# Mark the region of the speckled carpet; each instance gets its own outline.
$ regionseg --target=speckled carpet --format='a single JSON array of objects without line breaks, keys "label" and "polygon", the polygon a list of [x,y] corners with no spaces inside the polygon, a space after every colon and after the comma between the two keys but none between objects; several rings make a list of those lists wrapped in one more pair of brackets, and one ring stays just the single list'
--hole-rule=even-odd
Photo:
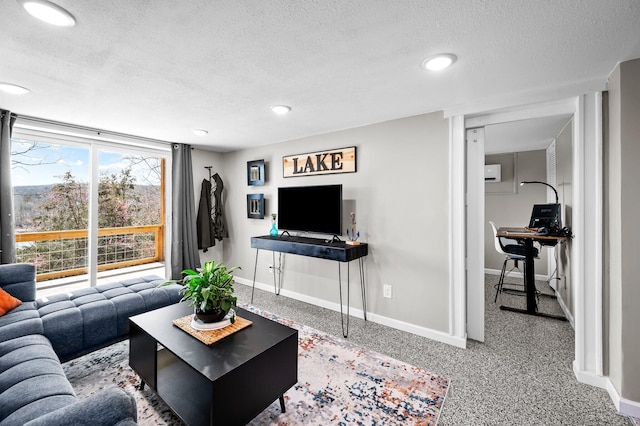
[{"label": "speckled carpet", "polygon": [[[282,414],[277,400],[251,422],[255,425],[337,424],[386,425],[404,424],[431,425],[437,424],[450,383],[448,378],[432,374],[422,369],[366,349],[347,341],[280,317],[268,312],[245,306],[256,313],[299,330],[299,354],[298,383],[285,394],[287,412]],[[147,386],[143,391],[139,391],[139,377],[128,367],[128,342],[125,341],[64,364],[64,369],[79,398],[83,398],[110,384],[115,384],[125,389],[135,396],[138,409],[138,423],[142,425],[174,425],[182,423]]]}]

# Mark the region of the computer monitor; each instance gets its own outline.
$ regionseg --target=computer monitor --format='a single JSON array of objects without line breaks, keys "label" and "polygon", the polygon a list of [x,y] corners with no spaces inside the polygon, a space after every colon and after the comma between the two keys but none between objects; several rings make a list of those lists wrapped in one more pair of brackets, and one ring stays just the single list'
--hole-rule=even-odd
[{"label": "computer monitor", "polygon": [[529,228],[539,228],[543,227],[548,229],[554,226],[560,229],[560,220],[561,208],[560,204],[535,204],[533,207],[529,224]]}]

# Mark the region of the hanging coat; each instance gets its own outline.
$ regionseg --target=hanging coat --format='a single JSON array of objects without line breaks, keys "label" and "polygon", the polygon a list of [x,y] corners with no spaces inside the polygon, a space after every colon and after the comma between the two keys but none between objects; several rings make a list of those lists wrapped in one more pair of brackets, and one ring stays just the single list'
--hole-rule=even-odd
[{"label": "hanging coat", "polygon": [[212,182],[210,183],[212,186],[211,192],[212,196],[211,195],[212,202],[211,217],[213,221],[213,234],[215,238],[221,241],[226,237],[228,237],[228,233],[224,222],[223,213],[222,194],[224,185],[220,176],[217,173],[212,176]]},{"label": "hanging coat", "polygon": [[211,216],[212,208],[212,199],[211,195],[212,189],[211,181],[204,179],[201,186],[201,193],[197,216],[197,229],[198,249],[201,249],[206,252],[209,247],[215,246],[215,236],[212,218]]}]

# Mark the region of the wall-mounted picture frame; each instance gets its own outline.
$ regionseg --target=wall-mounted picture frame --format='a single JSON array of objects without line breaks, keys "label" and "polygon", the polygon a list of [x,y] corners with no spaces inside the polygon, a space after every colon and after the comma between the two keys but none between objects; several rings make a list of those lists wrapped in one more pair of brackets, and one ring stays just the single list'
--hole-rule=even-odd
[{"label": "wall-mounted picture frame", "polygon": [[265,184],[265,164],[264,159],[247,162],[247,182],[249,186],[257,186]]},{"label": "wall-mounted picture frame", "polygon": [[264,219],[265,204],[264,199],[264,194],[247,194],[247,217],[251,219]]},{"label": "wall-mounted picture frame", "polygon": [[357,172],[357,159],[356,154],[357,150],[356,146],[300,154],[284,156],[282,162],[284,178],[306,176],[346,173],[353,173]]}]

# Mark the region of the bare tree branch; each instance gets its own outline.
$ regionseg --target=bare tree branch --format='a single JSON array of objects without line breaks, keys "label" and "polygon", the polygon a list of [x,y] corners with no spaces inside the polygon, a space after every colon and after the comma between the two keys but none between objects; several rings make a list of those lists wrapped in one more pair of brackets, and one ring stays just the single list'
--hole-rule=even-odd
[{"label": "bare tree branch", "polygon": [[25,146],[24,142],[17,144],[12,144],[12,148],[23,147],[23,149],[19,150],[11,151],[11,158],[12,168],[20,168],[26,171],[28,166],[35,166],[53,164],[58,164],[60,160],[60,157],[52,161],[51,160],[47,161],[43,158],[39,158],[29,155],[29,154],[38,150],[51,148],[49,144],[45,144],[33,141],[28,141]]},{"label": "bare tree branch", "polygon": [[160,173],[161,173],[159,160],[155,157],[148,157],[141,155],[129,155],[123,157],[123,160],[129,162],[131,169],[135,165],[142,165],[144,166],[136,169],[138,171],[142,170],[144,172],[142,179],[146,184],[151,185],[157,185],[161,178]]}]

